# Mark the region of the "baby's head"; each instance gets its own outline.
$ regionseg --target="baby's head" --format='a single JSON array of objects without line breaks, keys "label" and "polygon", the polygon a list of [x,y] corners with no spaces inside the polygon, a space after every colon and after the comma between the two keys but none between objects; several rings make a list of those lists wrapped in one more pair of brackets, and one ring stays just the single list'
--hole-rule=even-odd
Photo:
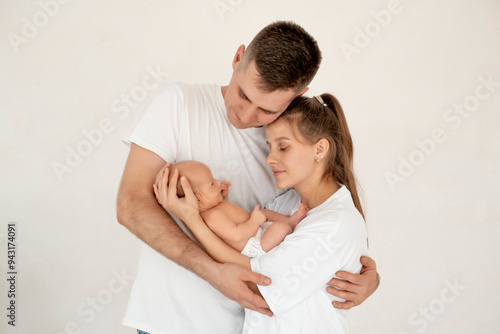
[{"label": "baby's head", "polygon": [[[200,212],[208,210],[222,202],[223,198],[222,193],[221,182],[214,178],[209,168],[201,162],[193,161],[183,161],[173,164],[170,168],[172,174],[176,168],[179,172],[179,178],[182,176],[186,176],[197,199]],[[184,195],[180,182],[177,185],[177,195],[182,198]]]}]

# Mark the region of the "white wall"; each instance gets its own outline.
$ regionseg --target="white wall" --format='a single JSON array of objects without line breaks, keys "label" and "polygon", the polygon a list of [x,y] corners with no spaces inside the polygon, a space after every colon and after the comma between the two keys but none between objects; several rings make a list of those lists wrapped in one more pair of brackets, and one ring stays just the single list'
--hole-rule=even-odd
[{"label": "white wall", "polygon": [[[358,173],[365,195],[372,253],[383,281],[379,289],[364,305],[351,311],[353,333],[500,333],[500,271],[497,266],[500,209],[493,204],[499,200],[500,138],[498,131],[500,96],[500,2],[493,0],[399,1],[380,0],[361,3],[349,1],[286,1],[200,0],[188,2],[170,0],[128,1],[98,0],[56,2],[52,0],[22,1],[5,0],[0,3],[0,192],[0,264],[2,277],[7,276],[7,223],[16,221],[16,327],[7,326],[8,284],[2,278],[0,300],[1,333],[135,333],[120,324],[139,257],[140,242],[115,221],[115,197],[128,149],[120,140],[129,133],[160,87],[145,92],[140,87],[151,69],[163,72],[158,78],[161,87],[169,81],[229,83],[232,56],[240,44],[247,44],[258,30],[276,19],[296,20],[317,38],[325,59],[309,93],[333,92],[344,105],[356,147]],[[107,131],[89,148],[83,133],[101,127]],[[381,26],[371,13],[390,8],[393,12]],[[121,101],[123,94],[132,94],[142,100],[130,107]],[[80,160],[68,159],[69,149],[89,152]],[[372,36],[364,40],[357,31],[367,28]],[[453,110],[454,106],[465,104],[463,116]],[[215,4],[226,4],[226,11],[218,14]],[[426,143],[427,156],[416,142]],[[394,185],[386,180],[390,172]],[[487,88],[482,82],[493,81]]]}]

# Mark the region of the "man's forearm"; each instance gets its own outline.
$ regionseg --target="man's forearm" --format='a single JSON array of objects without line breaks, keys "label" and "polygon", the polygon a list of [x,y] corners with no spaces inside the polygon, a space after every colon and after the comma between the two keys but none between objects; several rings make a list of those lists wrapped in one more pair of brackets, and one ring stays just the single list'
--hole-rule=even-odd
[{"label": "man's forearm", "polygon": [[118,205],[118,221],[144,242],[164,256],[191,271],[195,273],[202,278],[209,281],[216,264],[214,260],[209,256],[195,243],[185,234],[165,210],[159,205],[154,197],[144,196],[129,201],[119,200]]}]

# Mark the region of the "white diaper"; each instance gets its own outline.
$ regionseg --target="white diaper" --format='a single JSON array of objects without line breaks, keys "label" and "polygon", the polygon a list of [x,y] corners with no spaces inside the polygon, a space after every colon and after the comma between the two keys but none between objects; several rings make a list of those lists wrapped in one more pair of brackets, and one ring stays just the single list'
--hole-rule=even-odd
[{"label": "white diaper", "polygon": [[248,241],[241,253],[242,254],[250,258],[259,257],[264,254],[266,253],[262,248],[260,241],[263,234],[272,223],[273,222],[264,222],[259,228],[255,237],[251,237]]}]

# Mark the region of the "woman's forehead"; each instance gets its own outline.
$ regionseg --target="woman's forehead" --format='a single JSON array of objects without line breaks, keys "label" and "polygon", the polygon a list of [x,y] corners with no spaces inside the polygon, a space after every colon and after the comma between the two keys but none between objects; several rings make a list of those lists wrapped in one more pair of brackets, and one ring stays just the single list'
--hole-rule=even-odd
[{"label": "woman's forehead", "polygon": [[292,130],[292,123],[283,117],[281,117],[266,127],[266,136],[268,140],[277,140],[282,137],[286,137],[289,139],[297,139],[296,135],[297,131]]}]

